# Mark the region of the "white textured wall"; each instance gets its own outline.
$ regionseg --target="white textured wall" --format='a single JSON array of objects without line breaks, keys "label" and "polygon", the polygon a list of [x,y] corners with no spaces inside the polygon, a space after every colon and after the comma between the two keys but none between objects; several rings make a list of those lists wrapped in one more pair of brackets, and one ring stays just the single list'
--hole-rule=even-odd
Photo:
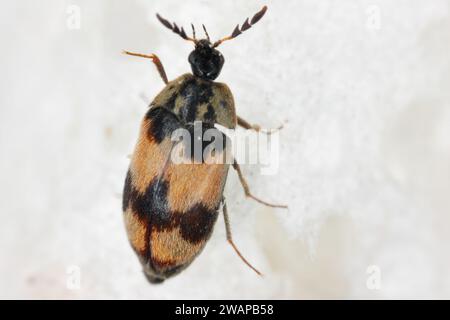
[{"label": "white textured wall", "polygon": [[[1,14],[0,157],[0,298],[13,298],[450,298],[449,216],[450,212],[450,37],[449,3],[445,0],[301,1],[48,1],[13,1],[2,5]],[[245,199],[235,173],[230,171],[226,193],[236,242],[247,257],[267,275],[261,280],[240,261],[226,242],[222,217],[218,221],[214,235],[201,256],[185,272],[160,286],[149,286],[142,275],[138,261],[128,244],[122,223],[121,194],[128,158],[137,137],[139,123],[151,98],[163,87],[157,73],[148,61],[120,55],[122,49],[159,54],[171,79],[190,69],[186,58],[192,47],[158,24],[153,13],[158,12],[184,26],[206,24],[213,39],[230,33],[235,26],[267,3],[269,13],[251,30],[220,48],[227,60],[219,80],[228,83],[234,94],[239,115],[270,128],[287,121],[281,135],[281,169],[277,176],[261,176],[256,166],[243,167],[254,193],[268,200],[289,203],[290,211],[272,210]],[[81,30],[71,30],[66,27],[67,7],[70,3],[81,7]],[[81,290],[68,290],[66,269],[73,264],[81,268]],[[381,271],[381,290],[368,290],[366,269],[375,264]],[[379,29],[369,20],[378,9],[380,16]]]}]

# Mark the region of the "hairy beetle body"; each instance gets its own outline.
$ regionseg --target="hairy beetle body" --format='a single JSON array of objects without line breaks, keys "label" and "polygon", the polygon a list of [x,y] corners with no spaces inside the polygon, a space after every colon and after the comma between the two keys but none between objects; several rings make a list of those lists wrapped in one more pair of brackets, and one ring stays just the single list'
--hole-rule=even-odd
[{"label": "hairy beetle body", "polygon": [[[188,58],[193,74],[185,74],[169,82],[163,66],[159,58],[153,54],[149,55],[125,51],[126,54],[151,59],[167,86],[156,96],[142,121],[140,133],[126,177],[123,195],[123,208],[125,225],[130,243],[140,260],[147,278],[152,283],[159,283],[183,270],[191,263],[204,247],[211,234],[218,215],[218,211],[221,204],[224,217],[227,239],[240,258],[257,273],[261,274],[240,253],[232,239],[226,204],[223,193],[230,163],[237,172],[246,196],[268,206],[286,208],[286,206],[270,204],[256,197],[251,193],[238,164],[235,159],[230,162],[229,139],[215,127],[215,123],[233,130],[238,124],[246,129],[260,131],[260,126],[251,124],[236,115],[233,96],[227,85],[214,81],[219,75],[225,61],[224,57],[216,48],[224,42],[237,37],[260,20],[267,10],[266,5],[251,18],[247,18],[241,27],[236,26],[231,35],[212,43],[204,25],[202,26],[208,39],[197,40],[193,26],[193,37],[189,37],[183,28],[171,23],[157,14],[157,18],[162,24],[185,40],[193,42],[196,46]],[[190,135],[187,140],[177,141],[172,135],[182,129]],[[176,162],[173,155],[182,154],[181,158],[188,161]],[[200,140],[200,156],[196,151]],[[204,138],[208,133],[214,140]],[[212,141],[205,146],[205,140]],[[196,127],[199,122],[201,131]]]}]

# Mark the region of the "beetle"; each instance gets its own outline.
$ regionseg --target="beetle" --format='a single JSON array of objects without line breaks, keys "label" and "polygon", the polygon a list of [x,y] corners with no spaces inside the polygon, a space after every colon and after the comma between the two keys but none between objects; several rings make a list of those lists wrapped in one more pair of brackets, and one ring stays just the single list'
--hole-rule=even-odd
[{"label": "beetle", "polygon": [[[221,205],[224,217],[227,239],[240,258],[257,273],[262,274],[248,262],[238,250],[232,239],[227,207],[223,193],[229,167],[227,163],[212,163],[203,159],[196,163],[174,163],[171,157],[172,151],[181,145],[171,139],[173,132],[181,128],[186,130],[193,135],[192,141],[201,138],[207,128],[219,135],[224,135],[214,126],[218,124],[233,130],[238,125],[244,128],[260,131],[260,127],[249,123],[236,115],[233,95],[226,84],[213,81],[219,76],[225,60],[223,56],[216,48],[224,42],[235,38],[260,20],[268,10],[265,6],[251,18],[247,18],[240,28],[238,24],[230,36],[212,43],[204,25],[205,39],[197,39],[192,25],[193,36],[189,38],[183,27],[179,27],[157,14],[157,18],[162,24],[185,40],[192,42],[195,47],[188,58],[193,73],[187,73],[169,82],[161,60],[154,54],[149,55],[124,51],[125,54],[151,59],[165,84],[161,92],[155,97],[142,121],[139,136],[126,177],[123,195],[123,206],[124,220],[129,242],[139,258],[145,275],[150,283],[161,283],[166,279],[177,274],[187,267],[203,249],[212,232]],[[267,203],[252,194],[236,160],[232,160],[232,167],[236,170],[246,196],[268,206],[286,208],[286,206]],[[223,157],[229,150],[226,144],[208,155],[210,159]],[[181,144],[182,151],[189,151],[189,144]],[[200,131],[195,129],[196,123],[201,123],[202,127]]]}]

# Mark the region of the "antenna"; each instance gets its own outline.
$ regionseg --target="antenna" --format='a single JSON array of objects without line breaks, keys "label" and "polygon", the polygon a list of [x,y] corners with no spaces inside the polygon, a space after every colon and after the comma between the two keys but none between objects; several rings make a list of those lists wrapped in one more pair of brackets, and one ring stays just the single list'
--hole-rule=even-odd
[{"label": "antenna", "polygon": [[192,38],[188,37],[183,27],[179,28],[176,24],[177,23],[171,23],[158,14],[156,14],[157,19],[167,28],[171,30],[175,33],[177,34],[184,39],[196,43],[195,35],[195,31],[194,34],[194,38]]},{"label": "antenna", "polygon": [[222,43],[226,41],[231,40],[235,38],[240,35],[243,31],[245,31],[249,29],[255,24],[263,17],[267,10],[267,6],[264,6],[261,10],[254,15],[250,21],[249,22],[249,18],[246,19],[242,25],[241,29],[238,24],[233,31],[231,35],[221,39],[215,42],[213,45],[214,48],[218,46]]}]

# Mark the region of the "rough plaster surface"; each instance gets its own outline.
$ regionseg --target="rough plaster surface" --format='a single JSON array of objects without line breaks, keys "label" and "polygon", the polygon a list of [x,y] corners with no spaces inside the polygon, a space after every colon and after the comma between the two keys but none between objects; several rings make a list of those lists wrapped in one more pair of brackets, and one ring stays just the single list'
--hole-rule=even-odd
[{"label": "rough plaster surface", "polygon": [[[3,5],[1,12],[0,144],[1,150],[0,298],[295,298],[450,298],[449,214],[450,204],[450,25],[448,1],[355,1],[149,1],[14,1]],[[280,170],[276,176],[262,176],[257,166],[242,167],[254,193],[268,200],[288,203],[289,211],[270,209],[245,199],[235,173],[231,171],[226,190],[235,240],[244,254],[266,274],[261,280],[238,259],[225,240],[223,220],[219,218],[214,235],[201,256],[185,272],[160,286],[147,285],[137,260],[127,242],[122,222],[121,195],[125,172],[147,104],[163,85],[150,62],[121,55],[121,49],[159,54],[171,79],[189,70],[187,56],[192,47],[162,27],[153,16],[156,11],[182,25],[205,23],[213,39],[225,35],[264,4],[269,5],[268,15],[250,31],[220,48],[227,61],[219,80],[231,86],[240,116],[269,128],[285,123],[280,138]],[[81,8],[81,30],[66,28],[67,8],[72,3]],[[376,266],[381,273],[381,288],[372,291],[367,286],[369,266]],[[77,291],[67,287],[71,265],[81,268],[81,287]],[[379,25],[372,23],[373,13],[379,12]]]}]

